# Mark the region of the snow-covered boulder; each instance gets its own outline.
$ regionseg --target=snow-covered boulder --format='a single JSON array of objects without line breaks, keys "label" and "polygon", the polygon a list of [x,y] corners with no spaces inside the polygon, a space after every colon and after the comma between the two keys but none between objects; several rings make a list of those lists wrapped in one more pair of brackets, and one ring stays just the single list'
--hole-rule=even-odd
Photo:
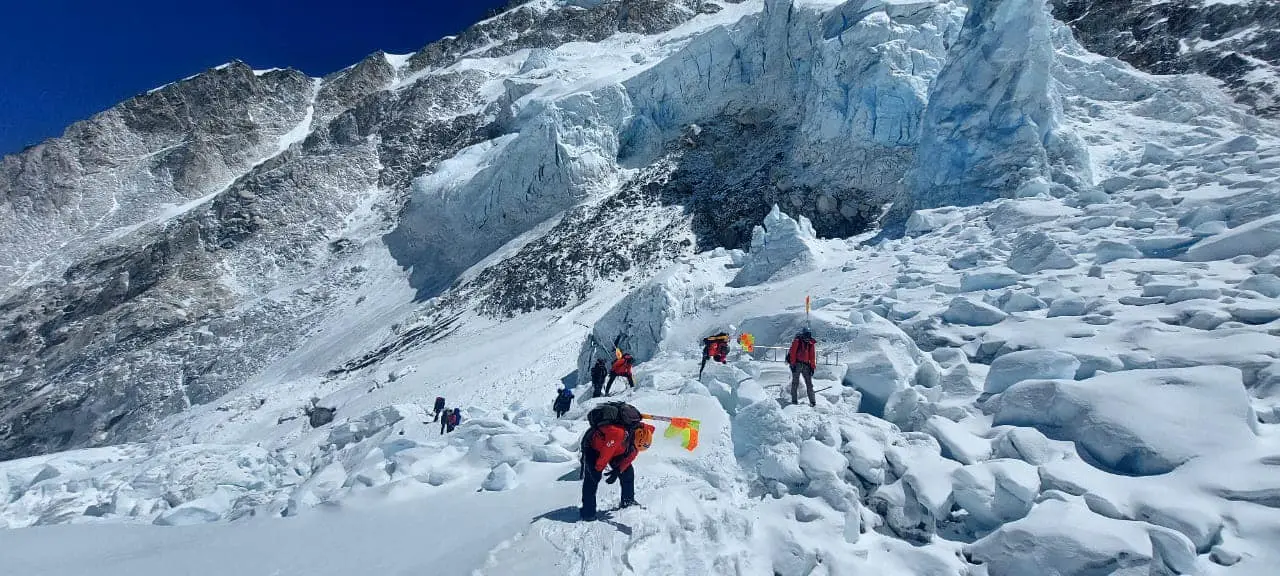
[{"label": "snow-covered boulder", "polygon": [[1081,365],[1080,361],[1072,355],[1052,350],[1037,349],[1012,352],[999,357],[991,364],[984,386],[984,392],[996,395],[1005,391],[1011,386],[1024,380],[1047,379],[1072,379]]},{"label": "snow-covered boulder", "polygon": [[1028,231],[1020,234],[1013,240],[1011,252],[1007,262],[1009,268],[1021,274],[1031,274],[1042,270],[1057,269],[1071,269],[1077,265],[1076,261],[1051,238],[1043,232],[1035,231]]},{"label": "snow-covered boulder", "polygon": [[1194,286],[1171,290],[1165,297],[1165,304],[1172,304],[1197,299],[1216,300],[1222,296],[1221,290],[1214,288]]},{"label": "snow-covered boulder", "polygon": [[504,462],[493,468],[486,477],[481,486],[483,490],[490,491],[504,491],[513,489],[517,487],[519,483],[519,477],[511,465]]},{"label": "snow-covered boulder", "polygon": [[976,396],[980,391],[975,384],[968,363],[959,363],[946,370],[940,378],[940,388],[944,397],[955,398],[966,398]]},{"label": "snow-covered boulder", "polygon": [[1197,456],[1246,447],[1256,442],[1252,425],[1253,415],[1240,370],[1223,366],[1205,366],[1189,368],[1156,370],[1135,370],[1098,376],[1084,381],[1050,380],[1023,381],[1009,388],[993,402],[995,425],[1034,426],[1049,436],[1072,441],[1103,466],[1131,475],[1163,474]]},{"label": "snow-covered boulder", "polygon": [[1184,256],[1186,260],[1200,262],[1226,260],[1242,255],[1252,255],[1258,257],[1265,257],[1280,248],[1280,213],[1238,226],[1218,235],[1203,239],[1188,250]]},{"label": "snow-covered boulder", "polygon": [[952,299],[948,307],[942,314],[942,318],[947,322],[953,324],[972,326],[991,326],[999,323],[1009,316],[1008,314],[990,305],[980,301],[976,301],[963,296]]},{"label": "snow-covered boulder", "polygon": [[1029,513],[1040,490],[1040,478],[1035,466],[1019,460],[1002,459],[967,465],[951,473],[955,503],[969,513],[966,523],[978,531],[988,531],[1007,523],[1024,517]]},{"label": "snow-covered boulder", "polygon": [[908,219],[905,226],[905,233],[909,236],[918,236],[947,227],[962,220],[963,214],[957,209],[950,207],[915,211]]},{"label": "snow-covered boulder", "polygon": [[843,380],[844,385],[855,388],[862,393],[861,410],[876,416],[882,416],[886,405],[892,395],[914,383],[921,366],[933,360],[920,350],[912,339],[893,323],[869,311],[855,311],[850,314],[850,320],[855,328],[853,341],[857,344],[850,351]]},{"label": "snow-covered boulder", "polygon": [[1239,289],[1252,291],[1271,298],[1275,298],[1280,297],[1280,278],[1273,274],[1256,274],[1242,281],[1238,286]]},{"label": "snow-covered boulder", "polygon": [[963,464],[973,464],[988,459],[992,451],[992,446],[990,440],[974,435],[959,424],[941,416],[934,415],[928,418],[922,430],[935,438],[939,443],[944,457],[954,460]]},{"label": "snow-covered boulder", "polygon": [[976,270],[962,274],[960,290],[966,292],[989,290],[1004,288],[1017,284],[1021,277],[1018,273],[1010,269],[1002,267],[996,267]]},{"label": "snow-covered boulder", "polygon": [[397,423],[407,418],[422,421],[427,420],[425,412],[417,405],[405,404],[385,407],[336,425],[330,430],[328,442],[340,449],[348,445],[357,443],[376,434],[384,432]]},{"label": "snow-covered boulder", "polygon": [[1022,292],[1014,292],[1010,291],[1002,295],[997,301],[1001,310],[1007,313],[1025,312],[1043,309],[1049,307],[1045,302],[1029,294]]},{"label": "snow-covered boulder", "polygon": [[186,526],[216,522],[225,518],[243,492],[229,487],[220,487],[212,493],[197,499],[182,504],[156,518],[153,524],[165,526]]},{"label": "snow-covered boulder", "polygon": [[1127,574],[1148,574],[1144,571],[1131,571],[1149,564],[1151,557],[1151,546],[1146,525],[1139,522],[1116,520],[1097,515],[1080,503],[1049,499],[1035,506],[1027,517],[1007,524],[968,547],[967,552],[974,559],[983,563],[989,576],[1024,576],[1044,573],[1045,567],[1052,567],[1053,573],[1062,576],[1085,576],[1098,573],[1098,566],[1114,566],[1117,570],[1130,569]]},{"label": "snow-covered boulder", "polygon": [[1095,258],[1094,262],[1098,264],[1104,264],[1123,259],[1138,259],[1143,257],[1143,253],[1129,243],[1110,240],[1103,240],[1098,243],[1094,249]]},{"label": "snow-covered boulder", "polygon": [[809,271],[818,266],[824,261],[824,251],[809,220],[803,216],[796,220],[784,214],[776,204],[765,219],[763,225],[755,227],[753,231],[750,251],[741,269],[730,284],[735,287],[750,286],[767,282],[784,274],[792,274]]},{"label": "snow-covered boulder", "polygon": [[1049,318],[1065,316],[1083,316],[1096,308],[1101,303],[1096,300],[1078,296],[1067,296],[1060,298],[1054,299],[1049,308],[1047,314]]},{"label": "snow-covered boulder", "polygon": [[1061,201],[1054,199],[1027,198],[1012,200],[1004,200],[1000,202],[988,217],[988,223],[996,232],[1005,233],[1020,230],[1033,225],[1079,215],[1080,210],[1064,205]]},{"label": "snow-covered boulder", "polygon": [[1069,454],[1075,454],[1069,443],[1052,441],[1037,429],[1023,427],[1011,427],[996,438],[993,444],[995,457],[1021,460],[1037,466],[1062,458]]}]

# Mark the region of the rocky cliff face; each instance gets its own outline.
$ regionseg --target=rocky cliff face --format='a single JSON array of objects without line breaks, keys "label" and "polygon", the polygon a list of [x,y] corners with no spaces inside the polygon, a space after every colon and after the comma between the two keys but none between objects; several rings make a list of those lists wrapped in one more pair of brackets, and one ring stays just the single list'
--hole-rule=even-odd
[{"label": "rocky cliff face", "polygon": [[[526,2],[406,57],[379,53],[320,80],[292,71],[257,72],[238,62],[142,95],[69,129],[64,136],[5,159],[0,167],[0,357],[0,459],[147,437],[166,416],[214,400],[250,380],[286,384],[301,371],[342,373],[348,367],[447,336],[469,312],[498,317],[581,304],[603,283],[639,285],[673,260],[697,250],[747,247],[755,227],[774,204],[809,219],[819,237],[857,234],[919,206],[978,202],[1031,189],[1062,195],[1093,190],[1087,157],[1060,121],[1062,98],[1051,74],[1060,26],[1043,11],[1012,0],[857,0],[846,2],[807,0],[538,0]],[[300,358],[293,354],[319,331],[355,325],[348,348]]]},{"label": "rocky cliff face", "polygon": [[1142,70],[1156,74],[1204,73],[1222,81],[1239,102],[1266,116],[1280,117],[1280,4],[1267,0],[1185,0],[1165,1],[1143,0],[1052,0],[1053,15],[1071,26],[1085,47],[1100,54],[1116,57]]}]

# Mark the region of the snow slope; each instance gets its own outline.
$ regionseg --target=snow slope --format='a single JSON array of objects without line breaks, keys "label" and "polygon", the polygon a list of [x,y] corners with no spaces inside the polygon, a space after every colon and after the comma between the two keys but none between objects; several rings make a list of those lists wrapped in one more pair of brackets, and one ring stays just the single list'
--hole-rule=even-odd
[{"label": "snow slope", "polygon": [[[977,81],[956,92],[898,77],[923,104],[941,94],[945,108],[919,116],[938,165],[912,172],[914,185],[938,185],[919,205],[961,204],[915,213],[898,239],[876,229],[852,238],[819,239],[814,224],[780,204],[758,222],[748,251],[719,249],[681,256],[649,278],[610,278],[570,305],[496,318],[465,307],[413,302],[419,291],[383,245],[364,243],[355,251],[368,277],[299,345],[226,397],[166,418],[148,441],[0,462],[0,560],[21,574],[252,574],[854,574],[917,575],[1272,574],[1280,560],[1280,257],[1274,220],[1280,208],[1280,126],[1246,115],[1200,77],[1153,77],[1084,51],[1035,5],[990,0],[969,6],[968,16],[998,12],[1000,22],[1025,22],[1038,50],[1004,64],[1032,67],[1046,84],[995,83],[1014,98],[984,100]],[[701,419],[701,445],[690,453],[662,435],[637,461],[639,509],[618,510],[599,522],[576,523],[578,442],[593,400],[582,396],[564,420],[549,414],[553,393],[614,339],[638,357],[638,388],[617,394],[647,412]],[[697,33],[696,46],[725,46],[734,33],[805,44],[822,35],[786,36],[784,25],[845,35],[863,2],[736,3],[647,47]],[[493,154],[537,150],[545,131],[473,147],[418,181],[414,194],[474,202],[466,187],[505,186]],[[543,86],[533,116],[606,112],[622,81],[648,86],[643,65],[616,78],[586,67],[582,46],[569,46],[548,63],[581,73],[564,93]],[[618,153],[609,126],[555,141],[578,154],[572,176],[606,167],[607,178],[547,184],[568,207],[613,194],[632,173],[611,163]],[[819,339],[818,406],[789,405],[789,374],[775,352],[803,325]],[[958,32],[950,69],[924,51],[904,51],[941,78],[978,79],[999,75],[976,57],[1011,29]],[[509,225],[492,258],[453,261],[464,279],[517,258],[555,223]],[[762,349],[698,373],[699,338],[721,329],[751,332]],[[934,45],[918,35],[920,3],[890,1],[857,22]],[[426,413],[436,395],[463,409],[465,423],[444,436]],[[976,152],[1010,171],[962,171],[960,143],[939,136],[954,128]],[[335,422],[313,430],[299,410],[313,399],[338,411]],[[371,210],[348,221],[347,237],[366,238],[386,232]],[[926,18],[952,23],[964,10],[951,6]],[[601,507],[612,508],[618,488],[603,486]],[[656,42],[618,34],[611,42]]]}]

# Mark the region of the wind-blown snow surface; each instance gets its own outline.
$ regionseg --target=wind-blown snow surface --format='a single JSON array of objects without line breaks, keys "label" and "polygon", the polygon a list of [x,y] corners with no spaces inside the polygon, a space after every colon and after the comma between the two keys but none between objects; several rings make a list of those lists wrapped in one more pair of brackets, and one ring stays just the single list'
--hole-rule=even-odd
[{"label": "wind-blown snow surface", "polygon": [[[1245,116],[1195,77],[1154,78],[1080,50],[1064,29],[1039,16],[1006,12],[1009,21],[1031,21],[1053,41],[1052,62],[1052,91],[1036,92],[992,121],[1015,130],[991,136],[1020,143],[1048,117],[1063,141],[1039,131],[1025,180],[1004,199],[976,198],[914,218],[904,239],[822,239],[783,206],[765,219],[750,252],[719,250],[683,257],[635,289],[623,278],[571,306],[498,320],[463,310],[420,308],[390,256],[370,249],[362,265],[383,281],[362,288],[355,303],[243,389],[163,421],[163,440],[0,462],[0,555],[7,574],[229,574],[855,574],[920,575],[1273,574],[1280,560],[1280,260],[1272,219],[1280,210],[1280,127]],[[622,510],[597,523],[575,523],[577,443],[594,400],[582,399],[562,421],[549,414],[554,387],[621,334],[620,344],[638,354],[638,388],[621,394],[647,412],[702,419],[701,446],[691,454],[664,437],[637,460],[639,509]],[[818,407],[783,405],[789,374],[764,348],[754,357],[738,351],[696,379],[700,337],[731,326],[753,333],[761,346],[782,346],[807,321],[819,340]],[[472,168],[443,195],[507,177],[480,169],[496,146],[517,147],[513,139],[471,149],[441,169]],[[837,31],[860,3],[766,2]],[[443,437],[426,412],[437,394],[464,409],[464,425]],[[310,396],[338,409],[336,422],[314,430],[296,417]],[[1055,163],[1051,151],[1071,137],[1088,169]],[[716,24],[758,17],[760,2],[726,6]],[[478,266],[496,265],[530,238],[524,235]],[[884,9],[909,20],[916,4],[893,2]],[[958,50],[981,50],[984,36],[969,34]],[[600,504],[613,506],[618,488],[604,485]]]}]

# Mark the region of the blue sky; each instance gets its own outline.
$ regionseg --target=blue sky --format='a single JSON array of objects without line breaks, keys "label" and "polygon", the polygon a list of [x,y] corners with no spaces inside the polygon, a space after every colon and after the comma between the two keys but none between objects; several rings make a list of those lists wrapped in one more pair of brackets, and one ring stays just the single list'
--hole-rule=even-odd
[{"label": "blue sky", "polygon": [[293,67],[316,77],[341,69],[380,49],[393,53],[410,53],[434,40],[466,28],[506,0],[224,0],[213,2],[173,0],[41,0],[7,2],[0,20],[0,155],[12,153],[46,138],[60,135],[65,127],[139,93],[237,58],[256,68]]}]

